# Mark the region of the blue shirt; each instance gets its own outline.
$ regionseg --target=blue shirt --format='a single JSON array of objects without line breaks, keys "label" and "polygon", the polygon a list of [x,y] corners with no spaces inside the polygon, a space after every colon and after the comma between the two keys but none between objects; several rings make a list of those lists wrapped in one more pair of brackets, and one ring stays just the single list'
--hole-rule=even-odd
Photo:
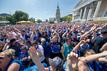
[{"label": "blue shirt", "polygon": [[44,49],[44,53],[45,57],[49,57],[51,52],[51,49],[48,44],[50,43],[46,42],[42,45]]},{"label": "blue shirt", "polygon": [[51,49],[52,53],[60,53],[61,47],[61,43],[60,45],[57,41],[56,43],[51,43]]},{"label": "blue shirt", "polygon": [[23,70],[25,71],[39,71],[37,66],[35,64],[34,66],[26,68],[26,69]]}]

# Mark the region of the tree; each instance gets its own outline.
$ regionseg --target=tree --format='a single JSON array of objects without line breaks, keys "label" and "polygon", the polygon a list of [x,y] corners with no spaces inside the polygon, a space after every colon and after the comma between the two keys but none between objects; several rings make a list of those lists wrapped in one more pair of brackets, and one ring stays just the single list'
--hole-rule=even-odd
[{"label": "tree", "polygon": [[16,22],[21,21],[28,21],[29,15],[26,13],[22,11],[16,11],[13,15],[14,19],[16,19]]},{"label": "tree", "polygon": [[71,16],[67,16],[67,19],[66,19],[69,24],[72,20],[72,17]]},{"label": "tree", "polygon": [[30,21],[34,23],[35,23],[35,18],[30,18],[29,21]]},{"label": "tree", "polygon": [[0,21],[4,20],[4,17],[0,16]]},{"label": "tree", "polygon": [[37,23],[41,23],[42,21],[43,20],[39,19],[38,18]]},{"label": "tree", "polygon": [[10,24],[16,24],[16,20],[13,16],[10,16],[6,17],[6,20],[10,21]]},{"label": "tree", "polygon": [[61,22],[64,21],[68,22],[69,24],[72,20],[72,16],[65,16],[61,18]]},{"label": "tree", "polygon": [[[14,11],[16,12],[12,15],[6,14],[2,14],[2,16],[0,16],[0,20],[3,21],[9,21],[11,25],[12,24],[16,24],[16,22],[21,21],[28,21],[29,19],[28,20],[29,16],[27,13],[26,13],[22,11]],[[30,18],[30,21],[34,22],[36,20],[34,18]]]}]

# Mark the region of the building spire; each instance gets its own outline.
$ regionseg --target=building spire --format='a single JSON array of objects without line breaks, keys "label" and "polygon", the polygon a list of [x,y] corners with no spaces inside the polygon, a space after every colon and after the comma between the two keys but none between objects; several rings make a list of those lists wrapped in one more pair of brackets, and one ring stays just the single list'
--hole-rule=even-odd
[{"label": "building spire", "polygon": [[59,2],[57,2],[57,10],[59,7]]},{"label": "building spire", "polygon": [[58,24],[60,21],[60,12],[59,3],[57,3],[56,15],[56,20]]}]

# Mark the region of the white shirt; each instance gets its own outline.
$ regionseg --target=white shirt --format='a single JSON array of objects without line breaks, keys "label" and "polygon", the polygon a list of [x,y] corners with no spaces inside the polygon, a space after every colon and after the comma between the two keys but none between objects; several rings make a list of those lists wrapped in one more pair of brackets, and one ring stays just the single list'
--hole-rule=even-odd
[{"label": "white shirt", "polygon": [[41,53],[40,59],[41,63],[45,58],[44,54],[44,50],[42,46],[43,45],[38,45],[37,51]]}]

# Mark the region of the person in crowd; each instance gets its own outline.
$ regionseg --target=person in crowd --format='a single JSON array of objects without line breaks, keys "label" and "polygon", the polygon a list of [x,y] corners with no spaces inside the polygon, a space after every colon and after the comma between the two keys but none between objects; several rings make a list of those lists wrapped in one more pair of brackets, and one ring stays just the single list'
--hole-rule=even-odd
[{"label": "person in crowd", "polygon": [[9,43],[7,43],[5,47],[4,46],[3,50],[10,49],[14,49],[15,51],[15,56],[18,57],[19,56],[21,51],[20,48],[21,47],[20,44],[15,40],[17,39],[11,39]]},{"label": "person in crowd", "polygon": [[98,52],[99,54],[100,49],[107,41],[107,25],[106,25],[101,29],[101,33],[100,36],[98,36],[96,37],[94,43],[93,41],[94,45],[94,48],[93,48],[97,54]]},{"label": "person in crowd", "polygon": [[51,52],[51,48],[49,46],[49,42],[47,42],[45,38],[41,38],[41,45],[43,46],[44,50],[44,54],[46,61],[47,66],[49,66],[49,59]]},{"label": "person in crowd", "polygon": [[4,50],[4,51],[0,53],[0,71],[20,71],[21,69],[21,67],[22,63],[18,60],[15,58],[15,50],[11,49],[6,49],[8,50]]},{"label": "person in crowd", "polygon": [[19,58],[22,63],[24,68],[29,66],[30,60],[29,52],[28,51],[28,47],[26,45],[22,45],[21,48],[21,50]]},{"label": "person in crowd", "polygon": [[50,58],[54,58],[54,57],[58,56],[63,59],[63,56],[61,52],[62,45],[61,42],[58,41],[58,39],[59,39],[57,34],[54,34],[54,35],[51,40],[50,44],[51,52]]},{"label": "person in crowd", "polygon": [[35,30],[33,36],[33,40],[39,41],[40,43],[40,40],[41,34],[39,30]]},{"label": "person in crowd", "polygon": [[40,59],[41,63],[44,63],[45,62],[44,49],[42,45],[37,42],[39,41],[33,41],[32,46],[35,47],[35,48],[38,52]]},{"label": "person in crowd", "polygon": [[15,40],[17,39],[12,38],[14,39],[11,39],[9,43],[7,43],[5,47],[4,46],[3,50],[10,49],[14,49],[15,51],[15,55],[17,58],[20,54],[21,50],[20,49],[21,45]]},{"label": "person in crowd", "polygon": [[62,51],[63,56],[64,54],[64,59],[66,59],[69,53],[72,51],[73,47],[73,43],[71,39],[72,38],[67,38],[66,42],[63,44]]}]

